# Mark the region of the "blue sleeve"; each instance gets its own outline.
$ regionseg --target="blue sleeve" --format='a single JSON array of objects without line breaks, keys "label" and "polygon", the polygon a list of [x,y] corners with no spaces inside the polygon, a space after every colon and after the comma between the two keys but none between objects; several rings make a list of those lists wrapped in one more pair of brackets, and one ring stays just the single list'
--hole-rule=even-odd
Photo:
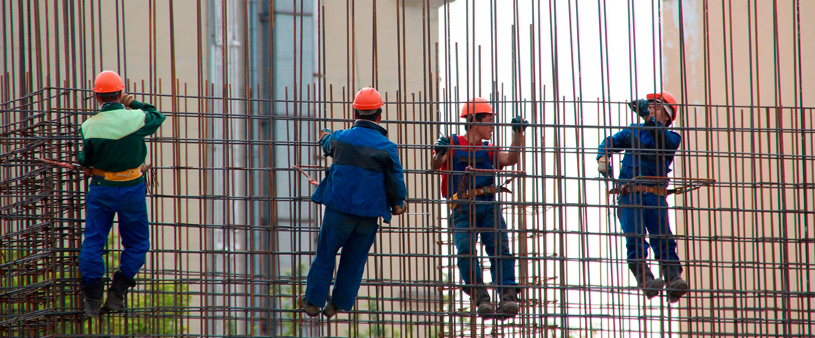
[{"label": "blue sleeve", "polygon": [[331,141],[332,141],[335,132],[324,136],[319,140],[319,144],[322,148],[324,157],[328,157],[333,156],[333,153],[334,147]]},{"label": "blue sleeve", "polygon": [[389,152],[392,164],[385,174],[386,195],[388,203],[390,207],[398,206],[402,206],[407,196],[407,191],[404,176],[404,172],[399,159],[396,146],[394,145],[387,151]]},{"label": "blue sleeve", "polygon": [[596,158],[598,159],[603,156],[607,155],[607,152],[616,153],[630,148],[631,144],[630,140],[631,132],[628,128],[616,133],[612,136],[604,139],[598,148],[598,154]]},{"label": "blue sleeve", "polygon": [[639,135],[641,146],[648,148],[674,150],[678,149],[681,142],[681,136],[677,133],[669,130],[653,118],[647,122],[643,126],[645,129],[640,132]]}]

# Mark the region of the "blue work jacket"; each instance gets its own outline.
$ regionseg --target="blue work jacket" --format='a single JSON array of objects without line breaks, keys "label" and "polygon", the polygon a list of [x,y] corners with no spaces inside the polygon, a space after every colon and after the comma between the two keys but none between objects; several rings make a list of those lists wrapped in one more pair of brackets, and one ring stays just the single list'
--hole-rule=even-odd
[{"label": "blue work jacket", "polygon": [[671,172],[670,167],[674,159],[674,155],[681,142],[681,136],[677,133],[668,129],[653,118],[644,124],[631,124],[629,128],[616,133],[612,136],[605,139],[599,146],[597,158],[610,153],[625,151],[620,172],[619,179],[630,179],[640,176],[655,176],[664,177]]},{"label": "blue work jacket", "polygon": [[387,131],[376,123],[365,120],[357,120],[351,129],[336,131],[323,137],[319,142],[323,150],[324,156],[333,156],[333,162],[326,175],[310,198],[315,202],[340,212],[366,217],[382,217],[387,224],[391,221],[392,207],[403,206],[407,192],[404,177],[404,172],[397,153],[397,146],[386,137]]}]

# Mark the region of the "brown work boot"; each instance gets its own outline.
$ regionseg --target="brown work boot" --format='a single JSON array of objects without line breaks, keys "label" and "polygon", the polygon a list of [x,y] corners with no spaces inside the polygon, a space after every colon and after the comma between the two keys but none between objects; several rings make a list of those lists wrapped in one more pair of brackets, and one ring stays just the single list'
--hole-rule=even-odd
[{"label": "brown work boot", "polygon": [[687,293],[689,289],[689,284],[685,280],[680,277],[678,277],[667,284],[666,289],[668,293],[668,301],[671,303],[675,303],[679,301],[681,297]]},{"label": "brown work boot", "polygon": [[328,301],[328,305],[323,309],[322,313],[325,317],[330,319],[330,318],[341,311],[333,302],[329,297]]},{"label": "brown work boot", "polygon": [[298,297],[298,301],[300,308],[304,310],[308,316],[313,317],[314,317],[320,314],[320,308],[317,306],[312,304],[306,300],[305,295],[301,295]]},{"label": "brown work boot", "polygon": [[90,317],[98,318],[102,308],[104,293],[104,281],[100,279],[91,284],[87,284],[83,281],[81,284],[81,289],[83,293],[84,305],[84,312]]},{"label": "brown work boot", "polygon": [[641,262],[637,262],[635,263],[629,263],[629,268],[637,281],[638,288],[641,288],[645,296],[649,299],[651,299],[658,295],[665,284],[664,280],[660,278],[654,278],[653,274],[646,264]]},{"label": "brown work boot", "polygon": [[499,306],[499,312],[508,315],[509,317],[513,317],[517,315],[520,310],[520,306],[518,296],[518,289],[514,287],[510,288],[501,288],[501,295],[502,293],[501,300]]},{"label": "brown work boot", "polygon": [[471,294],[471,300],[476,301],[476,310],[477,314],[482,316],[491,314],[495,312],[495,310],[491,302],[490,296],[486,288],[482,287],[475,287],[474,290],[474,294],[475,295]]}]

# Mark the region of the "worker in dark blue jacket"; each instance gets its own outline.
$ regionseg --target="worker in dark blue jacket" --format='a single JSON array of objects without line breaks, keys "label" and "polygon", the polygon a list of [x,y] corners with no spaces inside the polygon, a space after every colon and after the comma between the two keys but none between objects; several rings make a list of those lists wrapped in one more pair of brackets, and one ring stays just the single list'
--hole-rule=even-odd
[{"label": "worker in dark blue jacket", "polygon": [[[326,128],[321,134],[319,142],[325,155],[333,157],[333,163],[312,196],[314,202],[325,205],[324,217],[319,235],[316,256],[308,273],[305,295],[299,296],[300,307],[310,316],[318,315],[322,306],[328,302],[322,312],[328,318],[340,311],[351,311],[357,296],[369,251],[374,242],[378,226],[378,218],[382,217],[386,223],[390,223],[392,215],[399,215],[406,211],[406,188],[403,171],[397,151],[397,146],[387,138],[387,131],[380,126],[383,102],[380,95],[375,89],[368,87],[357,92],[353,105],[356,121],[351,129],[332,132]],[[337,252],[342,250],[333,291],[330,299],[328,294],[333,275]]]},{"label": "worker in dark blue jacket", "polygon": [[[689,289],[688,283],[681,278],[682,268],[676,249],[676,243],[670,228],[667,207],[667,177],[676,152],[681,142],[681,136],[668,128],[678,115],[679,109],[675,97],[667,92],[648,94],[646,99],[636,100],[629,105],[645,122],[641,124],[634,124],[606,139],[599,145],[598,164],[600,173],[607,177],[613,175],[609,157],[611,153],[625,151],[622,162],[618,183],[611,193],[617,194],[617,214],[626,237],[627,257],[629,268],[647,297],[652,298],[658,294],[667,281],[668,301],[677,302]],[[645,238],[647,233],[665,280],[654,277],[646,261],[648,255],[649,243]]]}]

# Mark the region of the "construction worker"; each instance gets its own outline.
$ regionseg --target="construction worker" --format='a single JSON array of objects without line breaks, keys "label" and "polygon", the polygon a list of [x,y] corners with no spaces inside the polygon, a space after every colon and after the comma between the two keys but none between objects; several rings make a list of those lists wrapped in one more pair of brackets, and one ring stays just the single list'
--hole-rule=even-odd
[{"label": "construction worker", "polygon": [[[495,114],[487,99],[477,97],[462,105],[460,117],[466,120],[466,134],[460,135],[440,136],[435,145],[431,168],[453,172],[442,176],[441,193],[450,201],[452,210],[449,219],[454,228],[454,240],[457,252],[457,265],[464,284],[463,290],[470,297],[479,316],[491,316],[497,312],[506,318],[517,315],[520,309],[515,271],[515,258],[510,251],[506,223],[501,213],[501,207],[496,201],[496,194],[502,190],[495,184],[495,173],[467,171],[469,168],[486,171],[499,169],[518,164],[524,142],[524,131],[529,123],[518,116],[512,119],[512,143],[509,151],[503,151],[489,142],[494,132]],[[500,302],[497,311],[493,306],[482,276],[482,270],[475,249],[479,234],[490,258],[492,280],[500,295]]]},{"label": "construction worker", "polygon": [[[83,145],[78,157],[79,165],[89,168],[86,173],[93,175],[86,199],[86,219],[82,246],[79,256],[79,266],[82,276],[81,288],[83,292],[85,314],[97,318],[101,310],[108,312],[125,310],[125,297],[129,289],[136,285],[134,278],[144,264],[150,243],[146,202],[146,188],[140,167],[146,159],[147,151],[144,137],[155,133],[166,118],[153,105],[136,101],[132,95],[125,94],[122,80],[118,74],[112,71],[103,71],[96,77],[93,89],[96,99],[101,105],[100,111],[82,123],[81,130]],[[118,214],[120,238],[124,249],[121,255],[119,269],[114,275],[103,307],[105,263],[102,256],[114,218]]]},{"label": "construction worker", "polygon": [[[643,292],[649,299],[659,294],[667,279],[667,295],[670,302],[677,302],[689,289],[688,283],[681,278],[682,267],[676,251],[676,242],[672,234],[669,223],[666,198],[668,181],[667,177],[676,152],[681,142],[681,136],[668,128],[676,118],[680,111],[675,97],[668,92],[647,94],[646,99],[635,100],[628,106],[645,121],[641,124],[635,124],[605,139],[600,145],[597,157],[599,173],[607,177],[614,175],[609,157],[613,153],[625,151],[618,181],[611,193],[617,194],[617,214],[626,237],[627,259],[629,268]],[[646,261],[648,255],[649,243],[645,238],[647,233],[650,237],[650,245],[653,249],[665,280],[654,277]],[[663,179],[643,179],[643,177],[665,178]]]},{"label": "construction worker", "polygon": [[[326,176],[319,184],[312,196],[312,201],[326,206],[318,240],[316,255],[308,273],[305,294],[299,297],[300,307],[310,316],[317,316],[324,304],[323,315],[330,318],[340,311],[350,311],[353,307],[359,290],[369,251],[374,242],[380,216],[388,224],[393,216],[406,212],[406,188],[403,171],[397,151],[397,146],[387,138],[387,132],[381,125],[383,103],[380,95],[373,87],[362,88],[356,95],[353,104],[356,121],[351,129],[332,132],[328,128],[321,131],[319,143],[325,155],[334,158]],[[342,251],[331,298],[328,294],[333,275],[337,253],[341,247]]]}]

